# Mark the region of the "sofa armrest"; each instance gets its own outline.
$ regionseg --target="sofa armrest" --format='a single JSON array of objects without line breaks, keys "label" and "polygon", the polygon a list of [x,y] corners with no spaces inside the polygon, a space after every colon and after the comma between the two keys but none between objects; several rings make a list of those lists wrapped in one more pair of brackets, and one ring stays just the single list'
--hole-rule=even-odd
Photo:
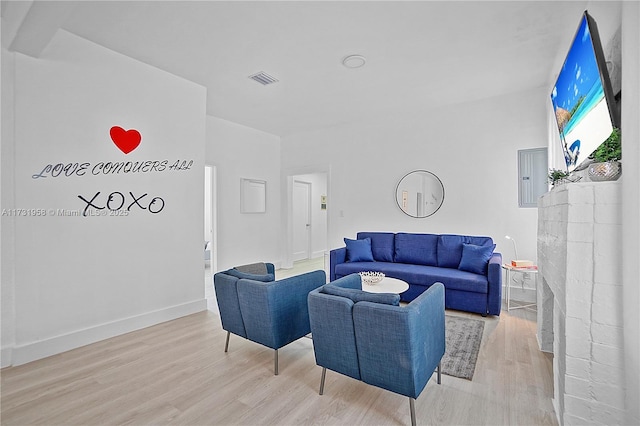
[{"label": "sofa armrest", "polygon": [[323,293],[318,289],[309,293],[308,301],[310,321],[316,364],[345,375],[360,380],[360,375],[352,312],[354,303],[351,299]]},{"label": "sofa armrest", "polygon": [[310,329],[307,299],[309,292],[325,284],[326,278],[325,271],[317,270],[277,281],[269,282],[262,282],[244,279],[239,280],[237,285],[239,302],[246,331],[246,338],[272,348],[277,349],[309,333]]},{"label": "sofa armrest", "polygon": [[213,277],[215,293],[223,329],[242,337],[246,337],[246,333],[244,323],[242,317],[238,300],[237,283],[239,279],[223,272],[217,272]]},{"label": "sofa armrest", "polygon": [[494,252],[493,255],[489,261],[488,270],[488,301],[487,306],[488,314],[500,316],[502,299],[502,257],[501,253]]},{"label": "sofa armrest", "polygon": [[275,276],[275,265],[272,263],[265,263],[267,269],[267,273],[270,274],[274,274]]},{"label": "sofa armrest", "polygon": [[341,247],[343,248],[334,249],[330,251],[330,274],[329,281],[333,281],[336,279],[335,274],[335,269],[336,265],[346,262],[346,247]]},{"label": "sofa armrest", "polygon": [[368,302],[358,302],[353,309],[353,313],[361,377],[364,382],[416,399],[429,380],[445,352],[445,291],[442,283],[435,283],[405,307],[385,305]]},{"label": "sofa armrest", "polygon": [[362,282],[360,274],[353,273],[330,282],[330,284],[343,288],[362,290]]}]

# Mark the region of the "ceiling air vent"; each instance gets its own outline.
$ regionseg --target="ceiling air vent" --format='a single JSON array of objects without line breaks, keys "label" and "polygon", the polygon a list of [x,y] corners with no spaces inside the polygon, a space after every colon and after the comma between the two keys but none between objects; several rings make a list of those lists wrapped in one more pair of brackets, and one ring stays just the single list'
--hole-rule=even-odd
[{"label": "ceiling air vent", "polygon": [[263,85],[267,85],[278,82],[279,80],[273,77],[262,71],[257,73],[250,76],[248,77],[251,79]]}]

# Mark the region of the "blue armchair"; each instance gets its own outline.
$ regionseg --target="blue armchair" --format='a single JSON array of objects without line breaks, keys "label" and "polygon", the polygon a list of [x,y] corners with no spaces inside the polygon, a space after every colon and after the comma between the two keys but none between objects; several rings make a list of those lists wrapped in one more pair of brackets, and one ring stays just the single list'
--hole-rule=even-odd
[{"label": "blue armchair", "polygon": [[326,283],[325,271],[319,270],[276,281],[274,279],[274,264],[266,263],[267,275],[259,275],[244,273],[234,269],[214,274],[214,286],[223,329],[227,331],[225,349],[227,353],[231,333],[271,348],[275,350],[274,359],[274,373],[278,376],[278,349],[310,333],[310,327],[307,300],[308,293]]},{"label": "blue armchair", "polygon": [[415,399],[419,396],[435,370],[437,370],[437,384],[441,382],[440,361],[445,352],[445,326],[444,285],[436,282],[406,306],[398,306],[399,296],[394,294],[374,294],[361,291],[361,280],[359,274],[351,274],[310,292],[308,298],[310,322],[317,365],[323,367],[319,394],[323,395],[326,368],[375,386],[409,397],[412,425],[415,425]]}]

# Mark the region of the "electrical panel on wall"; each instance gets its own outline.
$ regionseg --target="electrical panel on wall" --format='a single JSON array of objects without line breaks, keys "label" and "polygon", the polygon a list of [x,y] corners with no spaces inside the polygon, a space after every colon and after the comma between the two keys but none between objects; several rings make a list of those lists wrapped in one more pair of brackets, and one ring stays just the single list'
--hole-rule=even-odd
[{"label": "electrical panel on wall", "polygon": [[537,201],[540,196],[548,191],[547,174],[547,168],[548,164],[547,155],[547,148],[537,148],[533,149],[518,150],[518,195],[519,207],[537,207]]}]

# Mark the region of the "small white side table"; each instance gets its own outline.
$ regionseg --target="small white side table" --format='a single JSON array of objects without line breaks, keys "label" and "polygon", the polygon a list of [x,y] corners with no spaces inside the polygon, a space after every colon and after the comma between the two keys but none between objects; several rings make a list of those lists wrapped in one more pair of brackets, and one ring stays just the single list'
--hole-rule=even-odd
[{"label": "small white side table", "polygon": [[[503,263],[502,267],[506,272],[506,293],[507,311],[514,309],[530,308],[534,306],[537,307],[537,303],[533,303],[511,307],[511,275],[513,272],[526,273],[537,274],[538,270],[536,265],[528,267],[515,267],[507,263]],[[537,290],[537,276],[534,281]]]}]

